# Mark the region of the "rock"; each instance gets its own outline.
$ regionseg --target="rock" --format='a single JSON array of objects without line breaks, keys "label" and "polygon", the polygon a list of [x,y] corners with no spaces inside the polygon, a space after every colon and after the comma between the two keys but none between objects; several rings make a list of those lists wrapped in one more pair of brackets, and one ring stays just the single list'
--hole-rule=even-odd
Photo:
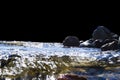
[{"label": "rock", "polygon": [[113,57],[109,58],[109,60],[116,64],[120,62],[117,62],[120,60],[120,56],[115,56],[117,57]]},{"label": "rock", "polygon": [[105,40],[106,39],[110,39],[111,38],[110,33],[111,35],[111,31],[110,30],[103,26],[98,26],[97,29],[94,30],[92,34],[93,39],[96,39],[94,40],[98,39]]},{"label": "rock", "polygon": [[118,42],[119,41],[113,41],[109,43],[107,43],[101,46],[101,50],[104,51],[111,50],[115,50],[119,49]]},{"label": "rock", "polygon": [[103,41],[103,44],[106,44],[114,41],[118,41],[115,39],[107,39]]},{"label": "rock", "polygon": [[111,32],[110,30],[103,26],[98,26],[93,32],[92,36],[93,40],[94,40],[92,44],[95,46],[93,47],[100,48],[101,48],[102,51],[110,50],[114,50],[118,49],[118,44],[119,46],[118,41],[119,36],[116,34]]},{"label": "rock", "polygon": [[120,36],[118,40],[118,45],[120,45]]},{"label": "rock", "polygon": [[118,40],[119,39],[119,35],[118,35],[114,33],[109,34],[111,35],[112,39],[117,39]]},{"label": "rock", "polygon": [[3,67],[7,65],[7,60],[3,59],[0,59],[0,64],[1,62],[0,68],[5,68]]},{"label": "rock", "polygon": [[93,47],[100,48],[103,44],[104,43],[100,40],[99,39],[95,40],[92,44],[95,46]]},{"label": "rock", "polygon": [[95,48],[101,48],[102,51],[111,50],[115,50],[120,49],[120,37],[116,34],[110,31],[110,30],[103,26],[99,26],[93,31],[92,36],[93,37],[88,40],[84,41],[79,41],[79,39],[75,36],[67,36],[63,41],[64,48],[65,47],[87,47],[92,48],[90,47]]},{"label": "rock", "polygon": [[93,41],[94,40],[90,39],[88,40],[87,40],[81,43],[80,46],[81,47],[94,47],[93,42]]},{"label": "rock", "polygon": [[75,36],[67,36],[63,41],[63,45],[66,47],[79,47],[80,43],[79,38]]},{"label": "rock", "polygon": [[4,68],[4,67],[9,65],[9,63],[16,60],[17,59],[11,58],[10,58],[6,60],[4,59],[0,59],[1,64],[0,67],[0,68]]},{"label": "rock", "polygon": [[87,40],[81,43],[80,46],[81,47],[92,47],[99,48],[103,45],[103,41],[99,39],[96,40],[90,39],[88,40]]}]

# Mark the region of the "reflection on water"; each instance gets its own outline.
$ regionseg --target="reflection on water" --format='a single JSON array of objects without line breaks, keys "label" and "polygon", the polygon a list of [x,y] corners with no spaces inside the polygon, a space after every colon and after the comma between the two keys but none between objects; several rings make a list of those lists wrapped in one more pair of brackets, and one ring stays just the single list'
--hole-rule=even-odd
[{"label": "reflection on water", "polygon": [[92,48],[63,48],[61,44],[59,43],[40,43],[24,42],[19,42],[19,45],[16,45],[17,43],[6,45],[0,45],[0,64],[1,62],[0,71],[0,80],[43,80],[54,80],[61,74],[76,74],[78,75],[87,77],[88,80],[120,80],[120,56],[120,52],[118,51],[108,51],[102,52],[98,49]]}]

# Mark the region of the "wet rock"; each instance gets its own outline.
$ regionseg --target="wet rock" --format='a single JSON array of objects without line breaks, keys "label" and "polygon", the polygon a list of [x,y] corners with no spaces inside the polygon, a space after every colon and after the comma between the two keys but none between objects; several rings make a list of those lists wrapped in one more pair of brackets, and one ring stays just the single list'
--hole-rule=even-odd
[{"label": "wet rock", "polygon": [[101,46],[101,50],[103,51],[112,50],[117,50],[119,48],[118,45],[118,41],[113,41],[109,43],[107,43]]},{"label": "wet rock", "polygon": [[1,64],[0,67],[0,68],[4,68],[4,67],[9,65],[9,63],[16,60],[17,59],[11,58],[10,58],[6,60],[4,59],[0,59]]},{"label": "wet rock", "polygon": [[103,26],[98,26],[93,32],[92,37],[94,40],[93,45],[95,46],[93,47],[100,48],[101,48],[102,51],[110,50],[114,50],[118,49],[118,40],[119,36],[116,34],[111,32],[110,30]]},{"label": "wet rock", "polygon": [[116,56],[118,57],[110,57],[109,60],[116,64],[119,63],[120,57],[120,56]]},{"label": "wet rock", "polygon": [[80,42],[80,44],[84,42],[83,40],[78,41]]},{"label": "wet rock", "polygon": [[80,43],[79,38],[75,36],[67,36],[63,41],[64,48],[65,47],[79,47]]},{"label": "wet rock", "polygon": [[93,31],[92,36],[92,38],[81,43],[80,46],[81,47],[90,47],[101,48],[103,50],[111,50],[109,49],[114,50],[118,49],[117,45],[118,47],[118,43],[116,43],[118,40],[118,35],[114,33],[113,34],[110,30],[103,26],[99,26]]},{"label": "wet rock", "polygon": [[1,68],[5,68],[3,67],[7,65],[7,61],[4,59],[0,59],[1,64],[0,67]]},{"label": "wet rock", "polygon": [[87,40],[81,43],[80,46],[81,47],[94,47],[93,43],[93,39],[88,39],[90,40]]},{"label": "wet rock", "polygon": [[81,47],[91,47],[100,48],[103,44],[103,42],[99,39],[96,40],[90,39],[88,40],[87,40],[81,43],[80,46]]},{"label": "wet rock", "polygon": [[101,63],[101,62],[108,63],[109,59],[107,58],[104,58],[96,60]]},{"label": "wet rock", "polygon": [[101,48],[102,51],[111,50],[115,50],[120,49],[120,39],[118,35],[110,31],[110,30],[103,26],[99,26],[93,31],[92,36],[93,37],[88,40],[84,41],[79,41],[79,39],[75,36],[68,36],[64,39],[63,43],[64,47],[87,47],[92,48],[90,47],[95,48]]},{"label": "wet rock", "polygon": [[115,41],[119,41],[116,39],[107,39],[103,41],[103,44],[109,43]]},{"label": "wet rock", "polygon": [[103,44],[104,43],[100,40],[99,39],[95,40],[92,44],[95,46],[93,47],[100,48]]}]

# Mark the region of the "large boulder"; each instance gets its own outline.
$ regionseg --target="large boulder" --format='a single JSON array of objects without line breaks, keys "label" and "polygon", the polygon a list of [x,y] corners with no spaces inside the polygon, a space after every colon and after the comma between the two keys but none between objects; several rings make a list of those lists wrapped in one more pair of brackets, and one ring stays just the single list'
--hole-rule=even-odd
[{"label": "large boulder", "polygon": [[79,47],[80,43],[79,38],[75,36],[67,36],[63,41],[63,45],[66,47]]},{"label": "large boulder", "polygon": [[103,40],[111,38],[110,35],[111,34],[110,30],[103,26],[99,26],[93,31],[92,35],[93,39],[96,39],[94,40],[99,39]]},{"label": "large boulder", "polygon": [[93,47],[102,48],[100,49],[104,51],[109,50],[115,50],[119,48],[118,45],[118,40],[119,36],[116,34],[110,31],[110,30],[103,26],[99,26],[93,31],[92,36],[93,40],[94,40],[92,44],[95,46]]},{"label": "large boulder", "polygon": [[93,39],[96,39],[94,40],[99,39],[103,40],[108,39],[118,39],[119,36],[116,34],[111,32],[110,30],[103,26],[99,26],[93,31],[92,35]]}]

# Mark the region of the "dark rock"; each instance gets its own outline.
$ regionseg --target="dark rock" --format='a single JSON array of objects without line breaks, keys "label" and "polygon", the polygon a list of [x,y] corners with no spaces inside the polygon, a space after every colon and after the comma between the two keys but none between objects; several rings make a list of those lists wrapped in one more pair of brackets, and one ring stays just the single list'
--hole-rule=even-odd
[{"label": "dark rock", "polygon": [[107,43],[101,46],[101,50],[103,51],[110,50],[117,50],[119,48],[118,43],[118,41],[113,41],[109,43]]},{"label": "dark rock", "polygon": [[103,26],[98,26],[93,32],[92,36],[93,40],[94,40],[92,44],[95,46],[93,47],[100,48],[102,48],[100,49],[104,51],[109,50],[114,50],[118,49],[118,40],[119,36],[116,34],[111,32],[110,30]]},{"label": "dark rock", "polygon": [[110,34],[111,34],[110,30],[103,26],[98,26],[97,29],[94,30],[92,35],[93,39],[96,39],[94,40],[98,39],[105,40],[106,39],[110,39],[111,38]]},{"label": "dark rock", "polygon": [[99,59],[96,61],[101,62],[108,62],[110,60],[107,58],[101,58],[103,59]]},{"label": "dark rock", "polygon": [[111,59],[109,60],[115,63],[118,63],[118,60],[120,60],[120,56],[117,56],[115,57],[108,58]]},{"label": "dark rock", "polygon": [[7,60],[7,64],[10,64],[8,63],[12,62],[17,60],[14,58],[10,58]]},{"label": "dark rock", "polygon": [[0,68],[4,68],[4,67],[9,65],[9,63],[16,60],[17,59],[11,58],[10,58],[6,60],[4,59],[0,59],[1,64],[0,67]]},{"label": "dark rock", "polygon": [[84,42],[83,40],[78,41],[80,42],[80,44]]},{"label": "dark rock", "polygon": [[100,40],[99,39],[95,40],[92,44],[95,46],[93,47],[100,48],[103,44],[104,43]]},{"label": "dark rock", "polygon": [[7,60],[3,59],[0,59],[1,64],[0,67],[1,68],[5,68],[3,67],[7,65]]},{"label": "dark rock", "polygon": [[64,47],[87,47],[92,48],[90,47],[95,48],[101,48],[102,51],[111,50],[115,50],[120,49],[120,39],[118,35],[114,33],[113,34],[110,30],[103,26],[99,26],[93,31],[92,36],[93,37],[88,40],[84,41],[79,41],[79,39],[75,36],[68,36],[64,39],[63,43]]},{"label": "dark rock", "polygon": [[79,39],[78,37],[74,36],[67,36],[63,41],[63,45],[66,47],[79,47],[80,44]]},{"label": "dark rock", "polygon": [[115,39],[107,39],[103,41],[103,44],[106,44],[114,41],[118,41]]},{"label": "dark rock", "polygon": [[111,35],[112,39],[117,39],[118,40],[119,39],[119,35],[118,35],[114,33],[109,34]]}]

